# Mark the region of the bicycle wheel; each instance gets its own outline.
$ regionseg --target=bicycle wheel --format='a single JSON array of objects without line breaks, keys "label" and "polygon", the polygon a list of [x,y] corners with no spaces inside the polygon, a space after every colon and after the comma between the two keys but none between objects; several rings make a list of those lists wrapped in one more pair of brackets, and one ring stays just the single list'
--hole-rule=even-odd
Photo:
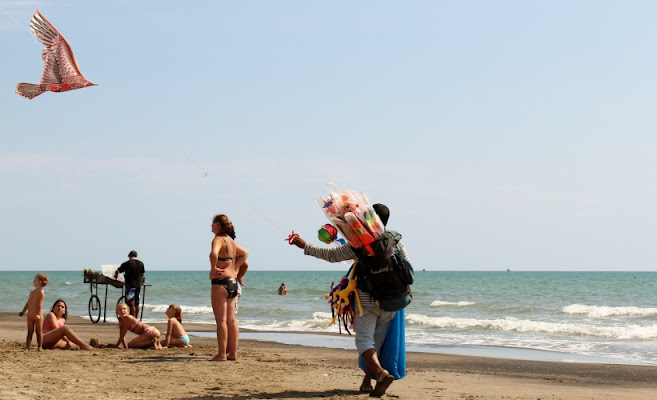
[{"label": "bicycle wheel", "polygon": [[101,314],[101,303],[97,295],[92,295],[89,301],[89,304],[88,309],[91,322],[96,323],[99,321]]}]

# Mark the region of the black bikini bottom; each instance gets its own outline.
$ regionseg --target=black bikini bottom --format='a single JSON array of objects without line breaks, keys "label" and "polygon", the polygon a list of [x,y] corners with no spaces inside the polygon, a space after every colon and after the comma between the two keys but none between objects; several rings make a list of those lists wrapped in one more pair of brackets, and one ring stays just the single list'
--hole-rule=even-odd
[{"label": "black bikini bottom", "polygon": [[237,296],[238,292],[238,286],[237,282],[235,278],[224,278],[222,279],[212,279],[212,285],[218,285],[223,286],[226,290],[229,298],[233,298]]}]

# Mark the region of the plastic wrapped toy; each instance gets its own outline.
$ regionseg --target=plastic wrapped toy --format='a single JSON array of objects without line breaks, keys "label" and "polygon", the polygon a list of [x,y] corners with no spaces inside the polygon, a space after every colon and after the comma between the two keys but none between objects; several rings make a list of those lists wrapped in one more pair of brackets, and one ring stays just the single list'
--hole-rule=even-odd
[{"label": "plastic wrapped toy", "polygon": [[385,228],[379,217],[376,213],[370,206],[367,196],[363,193],[350,189],[340,192],[332,182],[328,184],[330,192],[328,198],[321,198],[317,199],[317,203],[323,210],[326,216],[329,220],[340,232],[351,246],[355,248],[365,248],[372,256],[374,253],[369,245],[384,233]]}]

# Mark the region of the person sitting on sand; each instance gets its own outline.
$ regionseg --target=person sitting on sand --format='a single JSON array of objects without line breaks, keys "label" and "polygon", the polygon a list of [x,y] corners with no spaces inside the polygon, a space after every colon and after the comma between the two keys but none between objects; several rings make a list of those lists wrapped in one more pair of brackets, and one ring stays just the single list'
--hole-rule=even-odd
[{"label": "person sitting on sand", "polygon": [[182,311],[180,306],[176,304],[171,304],[165,313],[168,318],[167,330],[165,340],[160,343],[163,348],[170,347],[191,347],[190,340],[186,332],[182,326]]},{"label": "person sitting on sand", "polygon": [[27,310],[28,314],[27,317],[27,329],[28,329],[25,348],[28,352],[30,349],[33,335],[36,331],[37,343],[37,350],[42,352],[42,322],[43,318],[42,307],[45,296],[43,288],[50,282],[46,274],[36,274],[33,280],[33,285],[35,288],[30,293],[27,301],[22,311],[19,312],[19,316],[23,316]]},{"label": "person sitting on sand", "polygon": [[282,283],[278,289],[278,294],[281,295],[287,295],[288,292],[286,287],[285,284],[286,283]]},{"label": "person sitting on sand", "polygon": [[[130,314],[130,309],[128,305],[124,303],[119,303],[116,308],[116,312],[119,319],[120,336],[115,346],[118,347],[122,344],[124,348],[147,348],[152,346],[157,350],[162,349],[159,339],[160,337],[160,333],[158,329],[150,326],[139,320]],[[135,337],[128,344],[126,341],[125,336],[128,330],[140,336]]]},{"label": "person sitting on sand", "polygon": [[46,316],[43,322],[42,329],[43,334],[42,341],[43,348],[48,349],[68,349],[73,348],[73,343],[83,350],[91,350],[92,347],[83,342],[73,331],[71,328],[65,325],[68,315],[66,302],[62,299],[57,299],[53,305],[50,312]]}]

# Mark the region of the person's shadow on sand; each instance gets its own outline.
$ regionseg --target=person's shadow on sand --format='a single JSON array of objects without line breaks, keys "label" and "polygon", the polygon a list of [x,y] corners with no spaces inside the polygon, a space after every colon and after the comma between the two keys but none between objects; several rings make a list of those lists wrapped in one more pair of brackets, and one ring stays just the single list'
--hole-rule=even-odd
[{"label": "person's shadow on sand", "polygon": [[[317,391],[298,391],[290,390],[292,391],[270,392],[251,393],[241,396],[237,396],[230,394],[223,395],[219,393],[212,395],[188,397],[179,398],[175,400],[206,400],[227,399],[238,400],[261,399],[275,399],[298,398],[306,398],[310,399],[325,398],[336,396],[361,396],[364,394],[356,390],[339,390]],[[219,387],[214,388],[209,388],[205,390],[220,392],[219,391],[225,390]]]},{"label": "person's shadow on sand", "polygon": [[149,363],[172,362],[186,362],[192,360],[207,361],[207,356],[197,356],[192,354],[188,355],[184,354],[172,354],[170,355],[161,355],[149,357],[145,357],[132,359],[128,360],[124,360],[125,363],[134,364]]}]

